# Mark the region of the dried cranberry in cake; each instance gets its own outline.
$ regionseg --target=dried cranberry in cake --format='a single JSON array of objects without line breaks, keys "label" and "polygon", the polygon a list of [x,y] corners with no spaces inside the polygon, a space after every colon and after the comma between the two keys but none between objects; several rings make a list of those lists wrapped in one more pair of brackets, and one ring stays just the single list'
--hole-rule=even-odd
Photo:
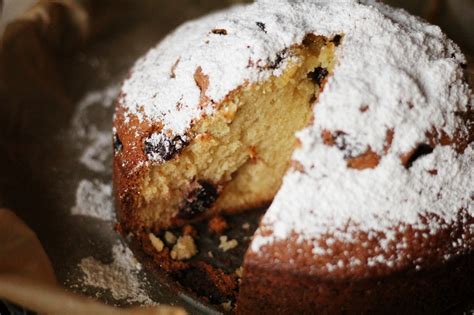
[{"label": "dried cranberry in cake", "polygon": [[186,137],[176,136],[173,139],[162,133],[154,133],[144,141],[144,151],[150,161],[159,161],[157,162],[167,161],[171,159],[185,147],[186,142],[182,139]]},{"label": "dried cranberry in cake", "polygon": [[279,68],[282,63],[284,59],[288,57],[288,49],[285,49],[277,53],[275,59],[269,63],[268,68],[272,69],[276,69]]},{"label": "dried cranberry in cake", "polygon": [[316,67],[312,72],[308,73],[308,78],[309,78],[314,82],[320,86],[321,86],[325,79],[329,73],[327,69],[322,67]]},{"label": "dried cranberry in cake", "polygon": [[178,215],[180,218],[187,219],[193,218],[198,215],[204,213],[214,202],[218,196],[218,191],[216,187],[212,184],[206,181],[200,181],[197,183],[198,187],[191,191],[184,202],[183,206],[181,206]]},{"label": "dried cranberry in cake", "polygon": [[430,154],[434,151],[433,147],[427,144],[419,144],[416,148],[408,153],[409,154],[402,155],[401,159],[403,164],[407,169],[411,168],[414,162],[419,159],[426,155]]},{"label": "dried cranberry in cake", "polygon": [[227,35],[227,30],[225,29],[213,29],[211,32],[211,33],[219,35]]},{"label": "dried cranberry in cake", "polygon": [[336,47],[340,45],[342,38],[342,36],[338,34],[339,35],[335,35],[332,39],[331,41],[333,42]]},{"label": "dried cranberry in cake", "polygon": [[184,235],[188,235],[196,238],[197,236],[198,238],[198,232],[195,227],[189,224],[184,226],[183,226],[182,230],[182,234]]},{"label": "dried cranberry in cake", "polygon": [[[374,168],[379,164],[381,157],[368,146],[368,149],[358,143],[354,143],[353,138],[345,132],[338,130],[334,132],[325,129],[321,133],[321,137],[324,144],[328,146],[335,146],[342,152],[348,168],[362,170],[368,168]],[[384,152],[386,152],[390,147],[393,137],[393,130],[388,130],[387,133],[386,143],[384,145]]]},{"label": "dried cranberry in cake", "polygon": [[113,134],[113,142],[114,152],[117,153],[121,151],[123,147],[123,145],[119,137],[115,131]]},{"label": "dried cranberry in cake", "polygon": [[266,25],[264,23],[260,22],[256,22],[257,27],[258,26],[260,30],[266,33],[267,33],[266,29]]},{"label": "dried cranberry in cake", "polygon": [[212,218],[208,223],[209,231],[212,233],[218,234],[222,234],[224,231],[228,229],[228,224],[226,220],[222,217],[220,216],[219,216]]}]

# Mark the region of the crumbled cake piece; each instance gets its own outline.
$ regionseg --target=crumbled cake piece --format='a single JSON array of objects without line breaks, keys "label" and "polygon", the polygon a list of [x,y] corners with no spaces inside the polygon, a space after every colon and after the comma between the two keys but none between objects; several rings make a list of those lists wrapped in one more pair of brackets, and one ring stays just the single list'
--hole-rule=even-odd
[{"label": "crumbled cake piece", "polygon": [[220,216],[218,216],[213,218],[208,222],[208,224],[209,230],[214,233],[217,234],[222,234],[228,228],[228,224],[226,220]]},{"label": "crumbled cake piece", "polygon": [[149,239],[151,243],[156,250],[158,252],[162,252],[164,248],[164,244],[162,240],[154,235],[153,233],[149,233]]},{"label": "crumbled cake piece", "polygon": [[208,257],[213,258],[214,256],[212,251],[208,251]]},{"label": "crumbled cake piece", "polygon": [[218,196],[218,187],[212,183],[206,180],[199,180],[192,184],[192,189],[185,198],[184,202],[179,208],[179,212],[177,216],[183,219],[191,219],[196,217],[205,212],[208,207],[212,205]]},{"label": "crumbled cake piece", "polygon": [[234,248],[237,246],[238,246],[238,241],[234,239],[230,240],[228,240],[228,237],[224,235],[219,238],[220,239],[220,243],[219,248],[220,249],[225,252]]},{"label": "crumbled cake piece", "polygon": [[198,251],[193,238],[189,235],[185,235],[183,236],[178,238],[178,239],[175,245],[174,245],[170,254],[172,259],[177,260],[184,260],[189,259],[196,255]]},{"label": "crumbled cake piece", "polygon": [[250,226],[251,225],[247,222],[243,224],[242,225],[242,229],[247,230],[249,230]]},{"label": "crumbled cake piece", "polygon": [[232,306],[232,302],[230,301],[226,301],[228,302],[225,302],[221,304],[222,308],[226,311],[232,311],[233,307]]},{"label": "crumbled cake piece", "polygon": [[243,273],[243,268],[242,266],[240,267],[235,270],[235,274],[240,278],[242,277]]},{"label": "crumbled cake piece", "polygon": [[177,237],[171,232],[170,231],[166,231],[164,235],[165,242],[170,245],[174,245],[176,242],[177,241]]}]

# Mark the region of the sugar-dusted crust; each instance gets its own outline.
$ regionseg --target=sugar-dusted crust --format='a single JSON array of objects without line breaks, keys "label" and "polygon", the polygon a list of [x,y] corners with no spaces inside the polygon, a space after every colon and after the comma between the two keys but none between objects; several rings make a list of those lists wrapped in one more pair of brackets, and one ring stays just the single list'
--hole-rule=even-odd
[{"label": "sugar-dusted crust", "polygon": [[137,219],[134,210],[140,207],[140,197],[141,181],[145,170],[142,165],[147,160],[143,150],[143,145],[145,130],[153,126],[145,126],[138,123],[137,119],[132,119],[125,124],[124,119],[123,106],[122,108],[119,102],[116,107],[114,122],[113,144],[114,148],[113,173],[115,204],[117,211],[117,216],[122,225],[120,229],[124,232],[135,230],[140,228],[140,223]]},{"label": "sugar-dusted crust", "polygon": [[[289,238],[276,240],[263,245],[259,241],[274,237],[274,225],[266,225],[264,221],[254,237],[254,248],[248,251],[244,260],[244,275],[239,293],[239,312],[243,314],[306,313],[330,314],[339,313],[382,313],[387,314],[414,313],[437,313],[465,300],[473,297],[474,269],[474,217],[472,213],[473,195],[465,208],[455,209],[456,217],[449,222],[429,213],[419,219],[424,223],[420,229],[407,223],[400,223],[381,231],[364,232],[348,223],[343,230],[329,230],[309,240],[294,232]],[[470,109],[459,115],[459,125],[452,138],[433,131],[428,137],[430,147],[450,147],[459,159],[463,156],[470,156],[466,163],[472,165],[472,149],[474,138],[474,111]],[[445,163],[429,170],[430,176],[442,176],[443,168],[456,168],[455,164]],[[411,152],[408,156],[402,157],[403,166],[408,167],[410,156],[417,153]],[[366,165],[372,165],[372,161],[368,160]],[[468,170],[468,165],[460,170]]]}]

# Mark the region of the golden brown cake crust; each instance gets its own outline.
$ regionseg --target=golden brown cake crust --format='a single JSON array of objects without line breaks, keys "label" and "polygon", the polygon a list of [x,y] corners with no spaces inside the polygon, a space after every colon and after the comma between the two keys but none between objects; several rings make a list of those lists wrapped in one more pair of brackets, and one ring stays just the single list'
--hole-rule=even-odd
[{"label": "golden brown cake crust", "polygon": [[474,278],[472,272],[474,265],[474,255],[470,254],[453,260],[446,264],[434,265],[422,271],[411,270],[406,272],[395,273],[388,277],[375,277],[335,280],[304,274],[294,274],[295,269],[289,270],[282,270],[268,267],[263,261],[250,259],[245,270],[241,286],[237,310],[237,314],[404,314],[430,314],[439,313],[468,298],[472,298]]},{"label": "golden brown cake crust", "polygon": [[114,144],[113,177],[115,201],[118,219],[122,226],[124,232],[130,231],[140,227],[140,223],[136,220],[133,209],[138,208],[140,201],[140,179],[143,172],[141,164],[145,162],[146,157],[143,151],[143,139],[146,132],[150,127],[143,124],[139,124],[137,119],[132,119],[128,123],[124,123],[124,109],[120,104],[121,96],[119,96],[116,107],[116,111],[114,121]]}]

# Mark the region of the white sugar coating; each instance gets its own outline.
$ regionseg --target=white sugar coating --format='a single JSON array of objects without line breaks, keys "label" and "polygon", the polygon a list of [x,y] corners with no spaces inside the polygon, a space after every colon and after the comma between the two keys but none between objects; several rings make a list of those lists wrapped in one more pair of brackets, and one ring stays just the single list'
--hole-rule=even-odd
[{"label": "white sugar coating", "polygon": [[[223,12],[207,16],[199,20],[185,23],[137,62],[133,68],[129,79],[124,82],[122,89],[124,95],[122,102],[126,107],[129,115],[136,115],[140,120],[149,119],[162,122],[164,130],[170,131],[176,135],[183,135],[189,129],[191,122],[205,114],[214,113],[212,103],[222,100],[228,93],[241,85],[245,81],[254,82],[268,78],[272,74],[281,74],[281,69],[263,71],[258,69],[278,59],[277,53],[297,41],[301,41],[304,34],[296,34],[296,29],[288,33],[274,17],[264,22],[275,26],[271,35],[261,31],[255,22],[261,20],[257,10],[237,7]],[[209,76],[209,85],[204,94],[211,100],[201,108],[199,105],[201,92],[194,79],[195,73],[200,66],[203,74]],[[228,35],[213,34],[214,29],[225,29]],[[253,60],[255,67],[247,67],[249,60]],[[178,105],[181,110],[176,110]]]},{"label": "white sugar coating", "polygon": [[78,185],[76,192],[76,200],[75,204],[71,209],[71,214],[91,217],[107,221],[113,221],[115,217],[112,201],[112,188],[111,184],[105,184],[98,181],[91,181],[84,179]]},{"label": "white sugar coating", "polygon": [[71,122],[71,126],[74,134],[80,138],[87,138],[97,132],[97,126],[92,123],[93,117],[89,111],[91,108],[94,115],[96,111],[97,105],[108,109],[114,103],[120,90],[120,86],[116,84],[109,85],[103,89],[91,91],[84,95],[82,99],[78,103]]},{"label": "white sugar coating", "polygon": [[99,127],[100,121],[97,121],[97,114],[100,114],[100,111],[111,107],[118,95],[121,87],[116,83],[99,90],[94,90],[86,94],[78,103],[71,122],[71,133],[75,139],[82,150],[82,152],[79,157],[79,161],[90,170],[99,173],[106,173],[111,167],[106,163],[111,160],[112,154],[111,143],[112,136],[111,129],[103,130]]},{"label": "white sugar coating", "polygon": [[101,173],[105,172],[109,166],[107,162],[110,161],[112,154],[111,144],[112,134],[110,131],[98,131],[90,135],[89,140],[90,141],[89,145],[85,147],[80,157],[79,161],[89,169],[96,172]]},{"label": "white sugar coating", "polygon": [[[350,242],[352,229],[345,234],[344,228],[350,219],[357,230],[386,232],[386,238],[391,236],[386,229],[390,227],[395,227],[401,222],[423,229],[427,226],[420,220],[420,213],[433,213],[444,219],[448,224],[456,219],[459,209],[466,209],[470,215],[474,214],[473,204],[469,195],[473,193],[473,177],[474,151],[471,145],[464,154],[465,158],[461,158],[449,147],[437,146],[433,153],[416,161],[409,171],[401,166],[398,156],[390,155],[383,158],[380,165],[373,170],[360,171],[347,169],[339,150],[318,145],[312,152],[318,155],[318,171],[313,170],[309,176],[303,176],[299,173],[290,173],[285,176],[283,184],[272,205],[265,215],[264,224],[272,226],[273,235],[269,237],[260,236],[253,241],[252,248],[255,252],[263,245],[276,239],[284,239],[294,231],[299,233],[303,239],[334,232],[339,227],[338,237]],[[436,233],[437,224],[430,226],[430,232]],[[438,172],[435,178],[428,172],[434,169]],[[317,247],[314,252],[320,251]],[[384,243],[380,240],[382,247]]]},{"label": "white sugar coating", "polygon": [[[193,121],[214,112],[213,104],[219,102],[245,82],[257,82],[281,73],[285,66],[285,61],[275,69],[266,66],[275,62],[280,52],[295,44],[300,44],[307,33],[331,37],[339,34],[344,36],[336,51],[337,64],[314,108],[315,122],[296,134],[302,145],[292,155],[303,167],[305,172],[290,172],[285,175],[282,186],[263,220],[263,225],[274,232],[268,236],[257,233],[250,250],[258,251],[262,245],[287,238],[293,233],[299,234],[301,240],[316,240],[324,233],[338,231],[337,238],[350,239],[350,227],[367,232],[376,231],[383,232],[387,239],[394,235],[389,232],[402,223],[433,230],[441,228],[431,221],[428,227],[422,223],[422,217],[431,214],[444,220],[446,224],[454,222],[461,208],[473,217],[474,176],[472,143],[461,156],[448,146],[437,146],[432,153],[419,159],[408,169],[402,165],[400,157],[428,140],[426,133],[435,128],[452,136],[461,123],[454,112],[466,112],[472,94],[464,78],[462,66],[466,61],[459,48],[442,33],[439,27],[430,25],[407,13],[370,0],[359,1],[353,0],[339,1],[319,0],[281,1],[260,1],[248,6],[237,7],[184,24],[136,63],[129,78],[123,85],[122,104],[127,111],[126,116],[135,115],[141,120],[161,121],[165,129],[179,136],[186,133]],[[373,169],[357,170],[348,168],[346,158],[338,148],[323,145],[322,131],[343,132],[345,145],[356,155],[371,149],[381,158],[378,166]],[[209,84],[202,92],[195,78],[198,70],[208,77]],[[393,131],[393,139],[386,153],[387,134]],[[315,253],[322,250],[315,241]],[[386,244],[387,240],[379,239],[380,245]],[[427,172],[436,169],[437,176]],[[203,93],[209,101],[203,103]],[[264,24],[263,30],[256,22]]]},{"label": "white sugar coating", "polygon": [[[422,216],[435,215],[449,224],[458,220],[459,209],[465,209],[470,216],[474,215],[472,196],[474,192],[474,157],[472,143],[461,156],[448,146],[437,146],[432,153],[418,160],[408,170],[402,165],[400,157],[426,141],[426,133],[434,126],[451,135],[459,125],[453,112],[467,110],[471,93],[463,78],[463,71],[460,66],[465,60],[457,47],[443,35],[438,27],[428,25],[402,11],[374,3],[371,8],[355,5],[351,12],[340,12],[341,16],[353,24],[343,29],[344,39],[337,52],[338,64],[314,108],[315,123],[297,134],[302,147],[294,152],[293,159],[301,163],[306,172],[290,172],[285,176],[283,184],[263,220],[263,225],[270,228],[274,233],[266,237],[259,235],[254,240],[250,249],[257,252],[262,245],[286,238],[296,232],[301,240],[317,240],[319,236],[330,233],[347,242],[351,240],[353,230],[367,232],[374,231],[383,232],[386,239],[379,239],[379,246],[384,247],[395,234],[391,232],[402,223],[421,229],[429,228],[433,232],[442,227],[432,222],[427,227]],[[323,145],[322,130],[342,131],[346,134],[345,141],[355,152],[364,152],[369,147],[383,158],[375,169],[356,170],[348,168],[344,153],[335,146]],[[393,130],[394,136],[389,150],[385,155],[384,150],[388,130]],[[314,242],[314,253],[321,252],[318,242]],[[437,170],[437,176],[430,174],[429,170]],[[361,111],[361,107],[368,107],[367,111]]]},{"label": "white sugar coating", "polygon": [[117,243],[112,247],[113,261],[109,264],[105,264],[98,260],[92,257],[83,258],[79,264],[80,269],[84,275],[81,282],[81,285],[107,290],[109,290],[113,298],[118,301],[125,301],[129,303],[138,303],[144,305],[157,305],[150,298],[143,287],[144,283],[139,278],[138,274],[142,267],[136,260],[130,250],[121,243]]}]

